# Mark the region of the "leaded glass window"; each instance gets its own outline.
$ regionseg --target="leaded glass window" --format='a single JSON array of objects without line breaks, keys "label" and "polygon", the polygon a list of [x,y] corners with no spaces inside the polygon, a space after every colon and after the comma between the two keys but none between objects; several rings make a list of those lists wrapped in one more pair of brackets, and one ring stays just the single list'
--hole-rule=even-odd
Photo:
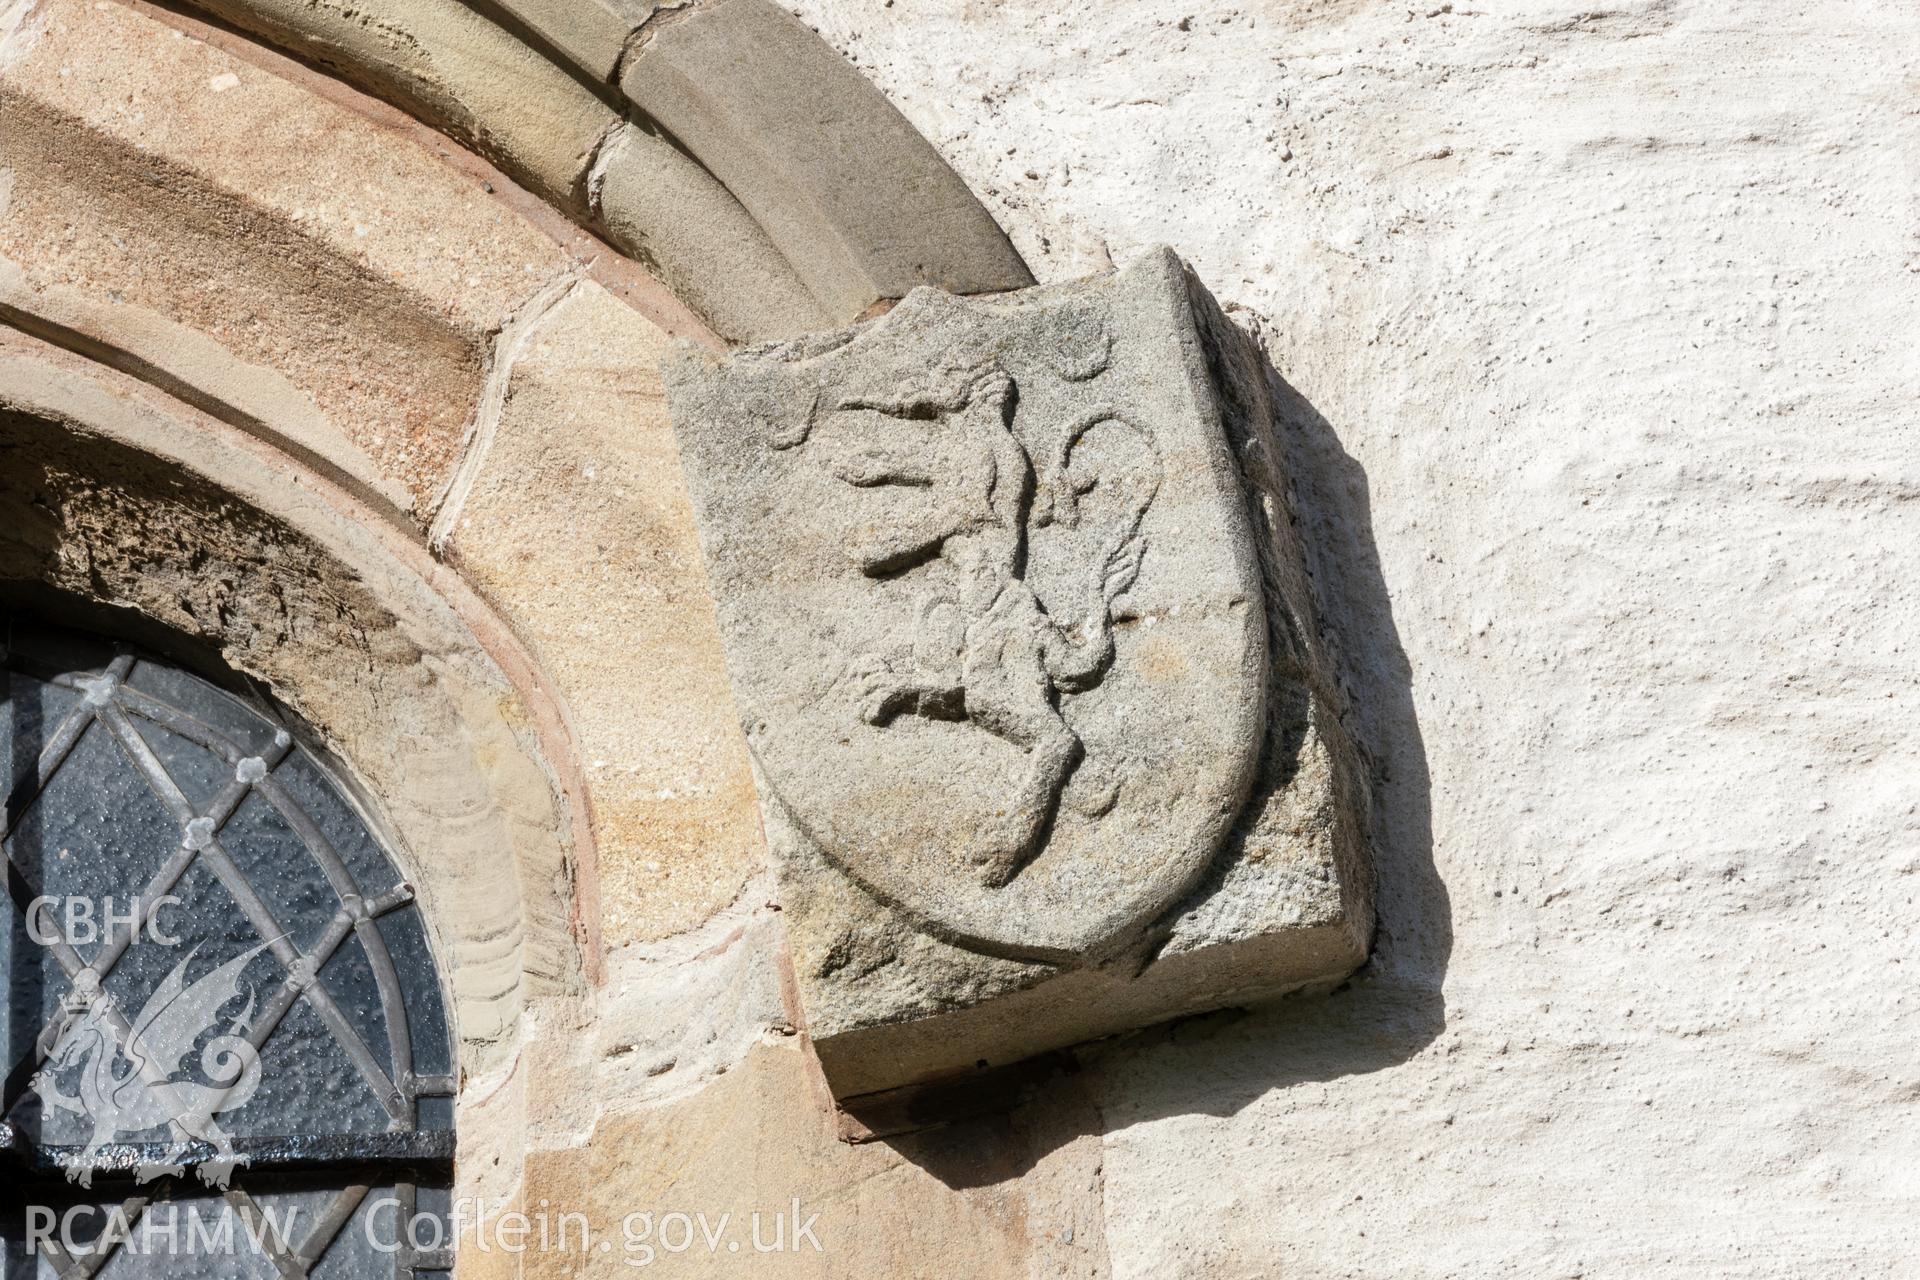
[{"label": "leaded glass window", "polygon": [[445,1001],[418,905],[361,811],[284,711],[142,652],[0,613],[0,784],[5,786],[3,851],[10,900],[0,961],[9,1001],[0,1047],[6,1073],[0,1135],[2,1277],[318,1277],[324,1280],[442,1276],[452,1265],[445,1227],[455,1078]]}]

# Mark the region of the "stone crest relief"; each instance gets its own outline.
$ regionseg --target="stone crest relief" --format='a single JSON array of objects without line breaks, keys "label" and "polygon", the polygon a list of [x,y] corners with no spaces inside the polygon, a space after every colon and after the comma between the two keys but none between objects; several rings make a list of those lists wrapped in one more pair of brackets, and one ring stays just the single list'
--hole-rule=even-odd
[{"label": "stone crest relief", "polygon": [[1185,276],[1170,254],[1116,277],[981,301],[917,290],[879,322],[742,353],[723,365],[690,353],[669,368],[669,388],[737,700],[777,851],[791,878],[829,866],[885,917],[951,951],[1057,969],[1106,964],[1197,891],[1246,805],[1268,741],[1270,624],[1262,560],[1237,462],[1209,390],[1199,343],[1179,341]]},{"label": "stone crest relief", "polygon": [[738,698],[759,767],[797,825],[847,874],[939,935],[1003,955],[1066,959],[1093,953],[1164,910],[1198,879],[1245,794],[1260,740],[1265,633],[1256,560],[1217,427],[1154,401],[1126,373],[1115,318],[1084,300],[983,327],[982,306],[926,290],[907,299],[884,321],[817,355],[792,350],[736,365],[753,390],[713,453],[689,441],[691,462],[725,488],[697,484]]}]

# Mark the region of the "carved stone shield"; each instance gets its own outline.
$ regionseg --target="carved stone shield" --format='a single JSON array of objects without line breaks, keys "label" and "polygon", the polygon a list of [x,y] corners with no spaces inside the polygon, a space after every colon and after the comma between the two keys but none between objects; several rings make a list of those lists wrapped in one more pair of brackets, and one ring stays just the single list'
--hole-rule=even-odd
[{"label": "carved stone shield", "polygon": [[1242,482],[1222,430],[1201,346],[1186,326],[1185,280],[1176,259],[1155,255],[1127,273],[1074,287],[977,302],[919,290],[878,321],[850,330],[742,353],[727,361],[687,353],[669,371],[669,393],[718,609],[735,696],[769,803],[839,871],[946,942],[1011,958],[1084,963],[1122,946],[1196,885],[1246,798],[1264,734],[1267,619]]}]

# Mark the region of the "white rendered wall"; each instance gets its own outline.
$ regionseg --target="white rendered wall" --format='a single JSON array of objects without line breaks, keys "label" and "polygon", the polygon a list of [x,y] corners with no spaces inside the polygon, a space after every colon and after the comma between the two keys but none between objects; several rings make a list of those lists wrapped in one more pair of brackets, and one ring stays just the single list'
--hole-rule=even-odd
[{"label": "white rendered wall", "polygon": [[1164,241],[1185,253],[1298,392],[1295,461],[1331,623],[1344,636],[1362,720],[1382,767],[1381,938],[1373,972],[1327,1002],[1195,1024],[1104,1055],[1091,1081],[1106,1128],[1103,1201],[1117,1276],[1876,1276],[1920,1273],[1920,431],[1920,8],[1910,3],[1490,0],[1156,5],[1049,0],[802,0],[797,10],[880,84],[982,195],[1043,279],[1067,279]]}]

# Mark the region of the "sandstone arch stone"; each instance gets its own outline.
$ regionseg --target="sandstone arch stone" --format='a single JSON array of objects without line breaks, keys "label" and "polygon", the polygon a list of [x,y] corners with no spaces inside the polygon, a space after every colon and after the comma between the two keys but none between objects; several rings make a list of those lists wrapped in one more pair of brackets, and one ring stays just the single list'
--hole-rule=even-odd
[{"label": "sandstone arch stone", "polygon": [[649,266],[726,338],[761,341],[847,321],[922,284],[975,294],[1026,286],[1033,278],[1000,229],[939,155],[871,84],[801,23],[765,0],[711,0],[695,5],[600,3],[564,6],[521,0],[487,12],[453,0],[409,0],[373,15],[338,0],[195,0],[197,8],[334,72],[406,110],[494,161],[530,190]]},{"label": "sandstone arch stone", "polygon": [[392,837],[395,854],[415,881],[446,965],[465,1068],[477,1074],[500,1067],[514,1052],[520,1016],[529,1002],[580,991],[588,962],[566,889],[577,875],[567,816],[565,748],[531,667],[480,601],[344,492],[238,432],[127,378],[23,337],[0,341],[0,585],[32,602],[66,597],[93,618],[118,617],[129,627],[155,623],[271,689],[319,733]]}]

